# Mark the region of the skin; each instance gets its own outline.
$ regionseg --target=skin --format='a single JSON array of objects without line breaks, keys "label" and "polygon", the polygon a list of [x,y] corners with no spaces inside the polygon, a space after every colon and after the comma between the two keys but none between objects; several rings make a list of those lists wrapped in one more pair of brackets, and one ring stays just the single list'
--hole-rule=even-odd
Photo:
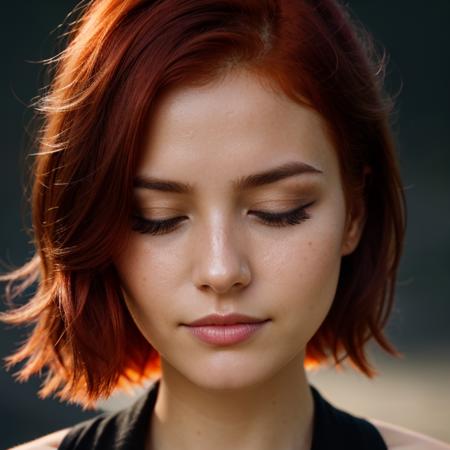
[{"label": "skin", "polygon": [[[143,217],[158,219],[179,216],[187,217],[175,231],[157,237],[131,231],[125,251],[115,257],[115,263],[122,279],[126,303],[140,330],[161,355],[162,375],[159,395],[149,428],[153,432],[146,444],[147,450],[202,450],[234,448],[238,450],[308,450],[311,444],[313,405],[303,364],[306,344],[323,321],[333,301],[342,256],[353,251],[359,241],[364,221],[364,209],[356,204],[350,212],[345,206],[337,159],[317,114],[261,86],[256,78],[239,71],[219,82],[200,88],[184,88],[173,91],[163,100],[149,124],[148,137],[137,174],[193,183],[197,189],[190,195],[172,194],[136,189],[136,203]],[[228,313],[234,311],[271,320],[246,342],[228,347],[215,347],[198,341],[180,324],[194,320],[212,312]],[[322,174],[303,174],[247,192],[232,192],[230,182],[238,177],[267,169],[291,160],[306,162],[321,170]],[[370,418],[391,450],[449,450],[450,446],[422,434]],[[284,211],[312,202],[309,219],[297,225],[276,228],[262,223],[253,211]],[[70,428],[66,428],[13,448],[17,450],[55,450]]]},{"label": "skin", "polygon": [[[420,433],[374,419],[369,419],[379,430],[389,450],[450,450],[450,445],[427,436]],[[8,449],[11,450],[44,450],[57,449],[67,433],[70,431],[70,428],[66,428],[18,446]]]},{"label": "skin", "polygon": [[[313,406],[303,365],[306,345],[325,318],[335,295],[342,256],[351,252],[357,246],[363,221],[363,212],[349,214],[346,208],[336,153],[329,140],[320,117],[314,112],[263,86],[254,75],[241,71],[206,86],[180,88],[163,97],[149,124],[147,139],[136,175],[194,184],[195,190],[188,195],[137,188],[135,193],[137,213],[147,219],[185,218],[172,232],[156,236],[131,231],[125,250],[115,258],[127,305],[139,329],[161,355],[162,369],[161,387],[152,421],[152,449],[287,449],[310,448]],[[223,314],[236,312],[271,320],[246,342],[220,348],[201,342],[181,325],[215,312]],[[247,191],[234,191],[230,184],[239,177],[266,170],[290,161],[304,162],[322,172],[294,176]],[[264,224],[253,211],[283,212],[314,202],[307,210],[310,218],[296,225],[279,227]]]}]

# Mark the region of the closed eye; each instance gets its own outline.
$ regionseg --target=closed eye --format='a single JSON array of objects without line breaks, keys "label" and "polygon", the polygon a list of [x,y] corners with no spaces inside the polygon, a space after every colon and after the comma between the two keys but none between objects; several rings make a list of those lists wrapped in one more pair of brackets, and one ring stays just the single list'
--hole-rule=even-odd
[{"label": "closed eye", "polygon": [[[306,205],[302,205],[292,210],[281,212],[257,211],[248,211],[259,218],[263,223],[273,227],[280,227],[297,225],[311,217],[306,210],[315,202],[312,202]],[[145,234],[157,235],[166,234],[177,228],[177,225],[187,217],[183,216],[174,217],[160,220],[149,220],[135,214],[132,217],[132,230]]]},{"label": "closed eye", "polygon": [[312,206],[313,202],[309,204],[300,206],[292,210],[284,212],[277,212],[253,211],[253,213],[261,219],[265,223],[272,226],[277,226],[296,225],[310,218],[309,212],[308,214],[306,210],[308,207]]}]

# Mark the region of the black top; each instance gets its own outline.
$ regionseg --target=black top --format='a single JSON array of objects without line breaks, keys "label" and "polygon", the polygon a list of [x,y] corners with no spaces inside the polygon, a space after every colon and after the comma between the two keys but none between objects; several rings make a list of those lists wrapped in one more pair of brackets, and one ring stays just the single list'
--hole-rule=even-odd
[{"label": "black top", "polygon": [[[94,418],[77,424],[70,430],[57,449],[64,450],[143,450],[145,442],[147,428],[150,423],[151,414],[155,405],[159,386],[159,379],[152,386],[147,393],[130,406],[115,413],[104,413]],[[334,450],[338,449],[353,450],[387,450],[387,446],[376,427],[361,417],[354,416],[342,410],[336,408],[323,398],[314,386],[310,385],[314,401],[314,419],[313,434],[311,450]]]}]

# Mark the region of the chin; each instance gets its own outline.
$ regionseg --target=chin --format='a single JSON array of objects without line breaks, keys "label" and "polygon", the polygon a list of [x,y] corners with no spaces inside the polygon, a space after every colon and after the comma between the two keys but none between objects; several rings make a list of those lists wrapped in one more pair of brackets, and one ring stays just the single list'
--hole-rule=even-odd
[{"label": "chin", "polygon": [[219,392],[222,391],[233,391],[246,390],[255,386],[264,381],[263,377],[251,376],[254,374],[237,374],[223,373],[221,374],[212,374],[205,376],[205,374],[198,376],[192,376],[191,381],[199,387],[206,390]]},{"label": "chin", "polygon": [[248,355],[237,355],[232,352],[225,354],[218,353],[200,361],[194,366],[188,363],[184,371],[181,364],[178,371],[181,376],[188,379],[191,383],[204,389],[213,391],[249,389],[267,381],[275,375],[280,368],[273,364],[274,360],[268,357],[264,362],[261,357],[257,358],[253,358]]}]

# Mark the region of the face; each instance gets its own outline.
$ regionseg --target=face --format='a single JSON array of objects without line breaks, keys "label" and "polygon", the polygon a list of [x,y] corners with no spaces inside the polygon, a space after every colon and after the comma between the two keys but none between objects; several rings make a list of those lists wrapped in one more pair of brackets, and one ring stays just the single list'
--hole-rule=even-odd
[{"label": "face", "polygon": [[[335,295],[342,256],[351,252],[357,244],[361,229],[359,215],[347,213],[336,153],[326,134],[321,118],[314,112],[263,86],[256,77],[245,72],[234,72],[219,82],[201,87],[185,87],[169,92],[158,105],[149,123],[147,138],[136,173],[135,209],[126,246],[114,261],[121,279],[126,303],[140,331],[160,354],[164,374],[172,371],[198,385],[210,388],[244,387],[267,379],[295,360],[303,361],[305,347],[325,318]],[[227,345],[216,345],[200,340],[184,325],[213,313],[240,313],[267,321],[245,341]],[[244,183],[250,175],[269,171],[282,166],[295,168],[283,177],[249,178],[260,183]],[[161,190],[161,185],[150,184],[156,180],[188,184],[191,190],[180,192]],[[162,227],[152,222],[170,220]]]}]

